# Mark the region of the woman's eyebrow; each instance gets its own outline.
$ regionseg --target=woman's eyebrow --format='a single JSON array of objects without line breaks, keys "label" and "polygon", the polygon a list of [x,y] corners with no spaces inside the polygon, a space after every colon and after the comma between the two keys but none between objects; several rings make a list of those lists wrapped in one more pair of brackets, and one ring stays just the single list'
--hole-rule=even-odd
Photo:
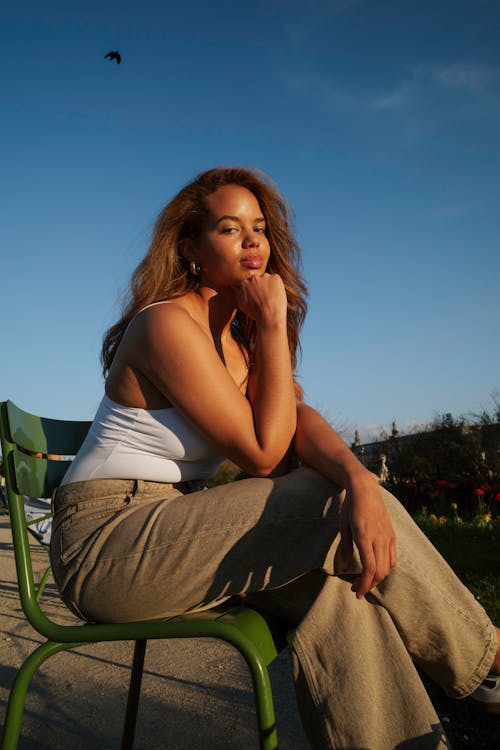
[{"label": "woman's eyebrow", "polygon": [[[230,220],[234,221],[241,222],[241,221],[240,217],[236,216],[228,215],[224,215],[215,220],[215,224],[217,224],[222,221],[225,220]],[[255,224],[256,223],[265,223],[265,218],[263,217],[258,217],[254,219]]]}]

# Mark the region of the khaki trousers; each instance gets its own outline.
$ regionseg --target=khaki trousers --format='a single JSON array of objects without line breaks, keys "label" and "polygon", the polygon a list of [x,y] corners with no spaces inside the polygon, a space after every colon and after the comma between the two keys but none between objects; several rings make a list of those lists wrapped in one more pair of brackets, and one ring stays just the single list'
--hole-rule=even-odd
[{"label": "khaki trousers", "polygon": [[53,571],[64,600],[79,616],[92,621],[128,621],[167,616],[207,608],[237,594],[281,617],[288,625],[296,689],[303,723],[313,749],[351,750],[432,750],[450,747],[414,665],[419,666],[455,698],[469,695],[488,673],[496,651],[496,632],[483,609],[458,579],[394,497],[383,492],[396,531],[398,560],[390,575],[361,601],[351,591],[352,575],[341,573],[335,556],[339,541],[339,511],[344,494],[312,469],[303,468],[277,479],[250,479],[185,495],[171,485],[136,480],[94,480],[62,486],[56,493],[51,555]]}]

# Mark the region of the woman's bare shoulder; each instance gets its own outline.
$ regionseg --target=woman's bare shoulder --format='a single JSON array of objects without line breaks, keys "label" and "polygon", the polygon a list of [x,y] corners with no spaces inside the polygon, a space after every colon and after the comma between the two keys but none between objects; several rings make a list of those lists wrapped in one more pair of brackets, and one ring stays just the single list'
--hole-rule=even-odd
[{"label": "woman's bare shoulder", "polygon": [[157,331],[161,331],[165,332],[170,329],[175,330],[177,326],[186,326],[190,327],[194,325],[200,327],[200,323],[196,314],[196,306],[185,296],[177,298],[157,303],[151,305],[138,312],[132,321],[130,327],[135,333],[153,335]]},{"label": "woman's bare shoulder", "polygon": [[176,315],[179,311],[187,312],[192,305],[187,295],[186,295],[172,299],[159,301],[146,306],[137,312],[133,320],[144,320],[168,317],[172,315]]},{"label": "woman's bare shoulder", "polygon": [[193,355],[211,358],[212,354],[216,355],[213,341],[208,324],[199,313],[188,304],[184,303],[184,298],[179,298],[166,304],[159,304],[146,308],[135,317],[130,326],[124,341],[124,348],[130,361],[141,368],[144,364],[144,358],[155,360],[161,362],[182,352],[185,358]]}]

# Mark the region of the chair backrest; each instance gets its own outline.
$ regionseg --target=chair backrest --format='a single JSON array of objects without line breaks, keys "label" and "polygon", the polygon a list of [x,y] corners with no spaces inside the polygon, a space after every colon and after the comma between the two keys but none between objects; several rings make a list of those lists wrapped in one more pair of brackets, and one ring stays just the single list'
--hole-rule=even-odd
[{"label": "chair backrest", "polygon": [[[58,486],[72,459],[79,449],[89,429],[91,423],[87,421],[71,421],[50,419],[31,414],[19,408],[11,401],[2,402],[1,424],[2,428],[2,453],[4,437],[9,446],[5,449],[10,456],[9,475],[13,481],[13,488],[16,493],[36,497],[50,497],[54,489]],[[63,460],[49,460],[48,455],[62,456]],[[4,453],[4,460],[7,464],[7,459]]]},{"label": "chair backrest", "polygon": [[[33,626],[37,628],[43,615],[37,603],[24,508],[24,495],[35,497],[51,497],[53,491],[59,484],[71,461],[84,439],[90,426],[91,422],[58,420],[40,417],[22,410],[11,401],[0,402],[0,432],[7,497],[13,537],[20,596],[24,611]],[[62,460],[51,460],[50,455],[63,456]]]}]

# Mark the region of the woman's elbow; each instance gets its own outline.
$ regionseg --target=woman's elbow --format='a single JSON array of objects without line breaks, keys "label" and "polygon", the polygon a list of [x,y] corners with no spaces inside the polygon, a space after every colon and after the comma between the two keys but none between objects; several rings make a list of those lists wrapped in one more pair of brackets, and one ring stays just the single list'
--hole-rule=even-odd
[{"label": "woman's elbow", "polygon": [[273,459],[273,457],[264,455],[251,461],[244,461],[245,465],[241,467],[250,475],[257,478],[274,478],[288,473],[289,469],[289,450],[285,455],[281,455]]},{"label": "woman's elbow", "polygon": [[250,472],[251,476],[258,478],[269,478],[277,475],[273,472],[275,472],[275,467],[269,466],[260,466],[258,467],[254,467],[252,471]]},{"label": "woman's elbow", "polygon": [[240,461],[239,464],[245,473],[252,477],[259,478],[266,478],[271,476],[275,476],[274,472],[276,468],[276,464],[271,464],[267,462],[256,462]]}]

